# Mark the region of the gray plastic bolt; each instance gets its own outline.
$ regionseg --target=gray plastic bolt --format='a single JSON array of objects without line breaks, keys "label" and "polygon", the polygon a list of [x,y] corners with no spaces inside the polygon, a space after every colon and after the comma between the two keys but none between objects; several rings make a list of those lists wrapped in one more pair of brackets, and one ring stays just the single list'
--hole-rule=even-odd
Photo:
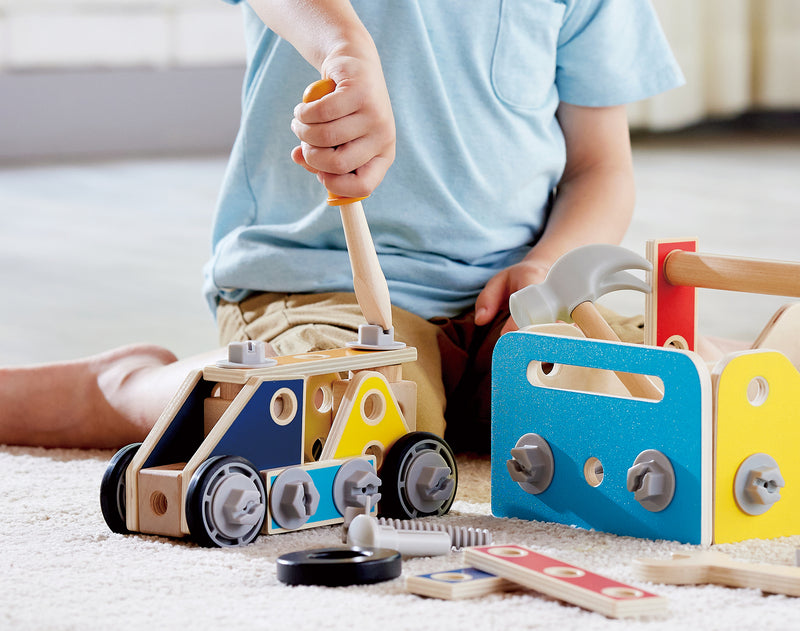
[{"label": "gray plastic bolt", "polygon": [[665,509],[671,503],[675,489],[675,477],[674,470],[668,458],[658,450],[645,450],[638,455],[632,467],[628,469],[626,481],[627,490],[634,493],[634,497],[647,511],[658,512]]},{"label": "gray plastic bolt", "polygon": [[447,532],[439,531],[398,530],[388,525],[380,525],[375,518],[362,514],[355,517],[349,525],[347,533],[347,543],[353,546],[379,548],[386,548],[398,551],[402,556],[430,556],[448,554],[451,549],[451,537]]},{"label": "gray plastic bolt", "polygon": [[483,546],[492,544],[492,533],[486,529],[470,527],[460,527],[427,520],[403,520],[380,517],[376,519],[380,526],[390,526],[399,531],[411,530],[416,531],[434,531],[445,532],[451,537],[451,546],[456,549],[473,546]]},{"label": "gray plastic bolt", "polygon": [[506,461],[507,467],[510,477],[519,484],[522,489],[531,494],[540,494],[548,488],[554,475],[554,461],[552,452],[547,441],[537,434],[529,433],[521,437],[511,451],[512,459]]},{"label": "gray plastic bolt", "polygon": [[785,481],[780,472],[777,462],[768,454],[758,453],[750,456],[743,461],[737,471],[734,482],[734,493],[737,504],[742,511],[751,515],[760,515],[769,510],[781,498],[779,489],[785,486]]}]

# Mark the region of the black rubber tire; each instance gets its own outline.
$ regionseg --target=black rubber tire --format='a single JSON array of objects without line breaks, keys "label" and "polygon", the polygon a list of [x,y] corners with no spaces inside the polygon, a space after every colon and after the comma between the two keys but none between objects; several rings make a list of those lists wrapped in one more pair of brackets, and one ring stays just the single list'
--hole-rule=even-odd
[{"label": "black rubber tire", "polygon": [[[442,515],[448,512],[455,498],[458,481],[457,467],[454,455],[446,441],[434,434],[427,432],[411,432],[397,440],[386,455],[378,477],[382,480],[379,508],[380,515],[397,519],[411,519],[421,517]],[[406,491],[406,484],[409,473],[409,468],[415,458],[423,452],[434,452],[441,456],[451,471],[454,482],[452,493],[435,510],[424,510],[414,505],[413,497]]]},{"label": "black rubber tire", "polygon": [[[229,456],[216,456],[205,461],[195,472],[191,479],[188,487],[185,507],[187,523],[192,540],[205,547],[231,547],[248,545],[257,537],[260,532],[267,515],[267,494],[259,472],[251,462],[241,457]],[[218,530],[213,522],[208,499],[209,489],[220,483],[226,476],[225,470],[236,469],[238,474],[244,474],[251,480],[260,494],[264,509],[263,518],[242,537],[229,537]]]},{"label": "black rubber tire", "polygon": [[100,487],[100,500],[101,510],[105,521],[112,532],[123,534],[129,534],[126,521],[125,472],[142,443],[133,443],[122,448],[113,456],[104,473]]}]

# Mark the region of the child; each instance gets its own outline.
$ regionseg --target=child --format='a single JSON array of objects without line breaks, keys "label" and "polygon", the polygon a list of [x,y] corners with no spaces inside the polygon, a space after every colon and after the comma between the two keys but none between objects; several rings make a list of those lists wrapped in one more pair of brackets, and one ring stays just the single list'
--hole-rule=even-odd
[{"label": "child", "polygon": [[[205,293],[217,314],[222,344],[235,339],[266,339],[279,354],[331,348],[352,339],[362,318],[352,295],[352,278],[338,211],[325,205],[325,189],[343,196],[368,196],[364,206],[393,302],[396,337],[418,348],[420,360],[404,374],[418,383],[418,428],[444,434],[457,449],[488,448],[488,380],[491,350],[499,334],[514,327],[506,311],[509,293],[543,279],[552,262],[570,249],[590,242],[620,242],[635,204],[625,104],[676,86],[682,80],[649,4],[641,0],[494,0],[473,3],[370,0],[251,0],[244,8],[248,56],[241,124],[220,197],[213,235],[214,253],[206,269]],[[136,346],[72,364],[38,368],[66,398],[80,385],[85,399],[76,410],[57,395],[52,403],[22,402],[21,390],[34,374],[16,370],[0,380],[0,389],[16,384],[16,399],[0,390],[0,400],[12,402],[0,414],[0,442],[110,446],[141,439],[190,366],[209,362],[209,356],[178,362],[163,349]],[[304,88],[321,75],[335,80],[337,90],[315,103],[295,105]],[[288,153],[317,178],[291,164]]]}]

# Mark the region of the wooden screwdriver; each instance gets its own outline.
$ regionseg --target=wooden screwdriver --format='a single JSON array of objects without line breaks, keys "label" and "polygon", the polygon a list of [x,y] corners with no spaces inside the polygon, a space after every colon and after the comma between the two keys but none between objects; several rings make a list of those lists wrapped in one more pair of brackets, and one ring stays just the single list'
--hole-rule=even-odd
[{"label": "wooden screwdriver", "polygon": [[[385,331],[390,331],[392,326],[391,302],[387,283],[379,262],[361,202],[366,197],[356,198],[342,197],[328,192],[328,205],[339,206],[352,271],[355,296],[365,318],[369,324],[380,326]],[[332,79],[323,79],[310,85],[305,91],[303,97],[303,103],[313,102],[334,91],[336,86]]]}]

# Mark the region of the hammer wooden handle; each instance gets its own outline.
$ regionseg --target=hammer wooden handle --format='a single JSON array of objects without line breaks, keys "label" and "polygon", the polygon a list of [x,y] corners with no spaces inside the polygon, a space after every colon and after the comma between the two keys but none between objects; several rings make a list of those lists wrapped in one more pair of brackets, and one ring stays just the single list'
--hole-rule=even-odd
[{"label": "hammer wooden handle", "polygon": [[664,276],[670,284],[762,294],[800,297],[800,263],[761,259],[752,259],[690,252],[675,250],[667,255],[664,264]]},{"label": "hammer wooden handle", "polygon": [[[354,292],[361,311],[369,324],[379,325],[385,332],[392,328],[391,301],[387,283],[379,262],[361,202],[362,198],[343,198],[329,192],[328,204],[339,206],[349,256],[353,275]],[[303,96],[303,102],[307,103],[317,100],[334,91],[336,84],[332,79],[323,79],[312,84],[307,88]]]},{"label": "hammer wooden handle", "polygon": [[[585,301],[573,309],[571,317],[586,337],[615,342],[620,342],[619,338],[605,320],[591,301]],[[614,372],[633,397],[661,400],[663,395],[660,389],[645,375],[636,373]]]}]

